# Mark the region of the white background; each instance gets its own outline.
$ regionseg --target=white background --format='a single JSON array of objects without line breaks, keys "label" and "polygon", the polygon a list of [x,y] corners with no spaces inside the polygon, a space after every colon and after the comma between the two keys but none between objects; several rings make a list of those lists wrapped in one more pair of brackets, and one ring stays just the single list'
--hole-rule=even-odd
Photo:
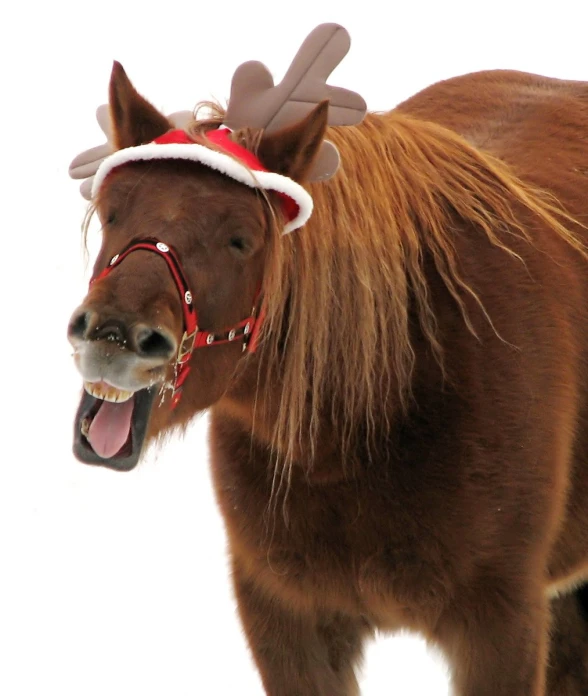
[{"label": "white background", "polygon": [[[371,110],[385,110],[436,80],[479,69],[509,67],[566,78],[588,79],[585,3],[576,0],[555,2],[372,2],[292,2],[149,3],[104,1],[100,3],[15,3],[0,12],[0,48],[2,161],[0,197],[1,245],[0,354],[4,387],[0,418],[0,692],[6,696],[58,693],[62,696],[146,696],[210,694],[261,695],[261,687],[242,638],[227,577],[223,526],[213,499],[208,472],[205,418],[196,421],[183,441],[175,439],[147,457],[136,471],[125,475],[76,463],[71,453],[71,431],[80,385],[64,335],[69,315],[82,297],[87,279],[81,248],[80,224],[86,207],[66,172],[73,155],[103,141],[93,111],[105,99],[112,58],[121,61],[139,90],[166,112],[193,107],[199,99],[227,97],[233,68],[246,59],[262,59],[279,79],[306,34],[319,22],[338,21],[352,34],[352,50],[331,81],[363,93]],[[445,696],[449,693],[445,665],[413,637],[380,638],[367,652],[363,695]]]}]

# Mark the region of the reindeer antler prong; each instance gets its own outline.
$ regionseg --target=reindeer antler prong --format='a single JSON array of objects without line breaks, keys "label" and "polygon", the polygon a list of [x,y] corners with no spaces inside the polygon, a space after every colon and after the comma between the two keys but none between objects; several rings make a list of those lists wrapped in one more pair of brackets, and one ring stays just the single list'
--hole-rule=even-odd
[{"label": "reindeer antler prong", "polygon": [[[350,45],[350,36],[344,28],[336,24],[322,24],[315,28],[302,44],[282,81],[276,86],[269,71],[261,62],[250,61],[238,67],[233,77],[229,102],[224,124],[233,130],[245,127],[262,128],[268,131],[277,130],[304,117],[316,104],[325,99],[329,99],[329,124],[339,126],[356,124],[362,120],[367,110],[365,102],[359,94],[347,89],[327,85],[326,80],[348,52]],[[335,147],[331,143],[322,147],[311,174],[311,180],[324,179],[335,173],[340,159]]]}]

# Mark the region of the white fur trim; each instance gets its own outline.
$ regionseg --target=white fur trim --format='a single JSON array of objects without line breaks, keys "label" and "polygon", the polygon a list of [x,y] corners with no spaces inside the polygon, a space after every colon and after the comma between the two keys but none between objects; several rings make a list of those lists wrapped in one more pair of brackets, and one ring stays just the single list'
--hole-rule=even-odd
[{"label": "white fur trim", "polygon": [[300,184],[285,176],[272,172],[252,171],[231,157],[202,145],[197,144],[171,143],[163,144],[149,143],[144,145],[122,149],[107,157],[100,165],[95,175],[92,187],[92,197],[96,196],[107,175],[115,168],[129,162],[168,159],[188,160],[204,164],[250,187],[267,189],[283,193],[295,200],[299,207],[299,212],[296,218],[285,224],[284,233],[288,233],[304,225],[312,214],[313,204],[311,196]]}]

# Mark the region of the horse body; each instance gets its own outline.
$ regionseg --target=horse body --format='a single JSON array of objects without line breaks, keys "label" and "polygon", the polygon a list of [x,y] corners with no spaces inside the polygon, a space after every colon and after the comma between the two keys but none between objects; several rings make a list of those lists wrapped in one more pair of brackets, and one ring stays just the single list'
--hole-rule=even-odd
[{"label": "horse body", "polygon": [[[551,192],[577,220],[584,222],[586,217],[585,191],[588,180],[586,127],[588,123],[588,83],[553,79],[512,71],[490,71],[455,78],[426,89],[398,107],[417,117],[432,120],[455,130],[471,142],[512,165],[521,178]],[[550,353],[549,360],[562,363],[571,371],[559,378],[576,392],[565,401],[574,400],[572,420],[566,428],[573,441],[569,454],[561,460],[558,475],[574,485],[567,490],[566,512],[558,517],[557,541],[552,548],[548,573],[556,588],[566,578],[585,578],[588,567],[584,542],[588,529],[588,517],[585,504],[588,481],[585,473],[588,450],[586,425],[588,416],[586,400],[587,321],[586,268],[560,239],[548,234],[538,240],[541,250],[555,261],[547,271],[539,258],[539,269],[534,273],[546,290],[545,296],[528,311],[536,311],[558,323],[562,335],[540,344]],[[534,325],[533,317],[526,321],[519,315],[525,328]],[[547,392],[540,392],[540,400],[545,407]],[[551,374],[553,366],[542,367],[543,374]],[[489,281],[505,282],[500,273]],[[565,352],[561,352],[563,335],[567,338]],[[578,233],[586,240],[586,231],[579,228]],[[514,287],[511,292],[518,293],[520,287]],[[506,298],[515,296],[505,291]]]},{"label": "horse body", "polygon": [[[559,662],[547,670],[550,597],[588,579],[588,311],[588,266],[579,244],[588,235],[549,200],[517,186],[519,180],[551,192],[571,217],[584,223],[588,144],[588,85],[501,71],[461,77],[430,87],[385,115],[372,114],[356,128],[329,130],[346,168],[334,182],[310,186],[317,212],[297,238],[284,240],[275,280],[264,286],[268,304],[267,340],[256,355],[236,363],[232,345],[210,363],[203,358],[193,367],[204,374],[186,385],[185,403],[171,419],[160,410],[151,419],[150,436],[189,419],[196,409],[211,406],[211,460],[216,495],[225,520],[240,615],[268,695],[357,695],[355,671],[364,640],[376,630],[413,629],[442,648],[449,660],[459,696],[578,695],[588,680],[557,687]],[[588,638],[577,612],[566,605],[561,621],[554,602],[554,646],[566,639],[556,631],[574,626],[576,658],[588,655]],[[165,220],[175,220],[180,193],[171,194],[172,183],[188,175],[184,166],[175,173],[170,170]],[[145,183],[144,208],[156,173],[132,166]],[[218,177],[193,168],[195,178],[216,190]],[[284,410],[290,402],[297,429],[288,434]],[[116,250],[116,242],[107,239],[98,267]],[[299,363],[286,359],[289,344],[298,345]],[[496,162],[505,162],[519,179],[510,179]],[[353,384],[354,363],[367,386]],[[403,258],[395,267],[391,249],[402,248]],[[272,306],[279,282],[285,284],[281,301]],[[245,309],[239,305],[226,320],[237,321]],[[97,312],[101,301],[95,289],[90,305]],[[557,225],[563,218],[573,235]]]}]

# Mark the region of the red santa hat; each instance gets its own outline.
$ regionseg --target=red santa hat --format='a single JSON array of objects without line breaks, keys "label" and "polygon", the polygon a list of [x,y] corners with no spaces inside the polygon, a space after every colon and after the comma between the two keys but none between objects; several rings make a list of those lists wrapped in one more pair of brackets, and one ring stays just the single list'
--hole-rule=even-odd
[{"label": "red santa hat", "polygon": [[184,130],[171,130],[148,144],[122,149],[107,157],[101,164],[94,178],[92,189],[92,198],[96,195],[108,174],[114,169],[129,162],[163,159],[189,160],[203,164],[252,188],[260,188],[276,192],[280,198],[287,222],[284,228],[284,233],[290,232],[304,225],[312,214],[313,204],[311,196],[301,185],[288,177],[267,170],[253,153],[230,139],[231,129],[224,127],[207,132],[207,137],[219,150],[214,150],[204,145],[195,143]]}]

